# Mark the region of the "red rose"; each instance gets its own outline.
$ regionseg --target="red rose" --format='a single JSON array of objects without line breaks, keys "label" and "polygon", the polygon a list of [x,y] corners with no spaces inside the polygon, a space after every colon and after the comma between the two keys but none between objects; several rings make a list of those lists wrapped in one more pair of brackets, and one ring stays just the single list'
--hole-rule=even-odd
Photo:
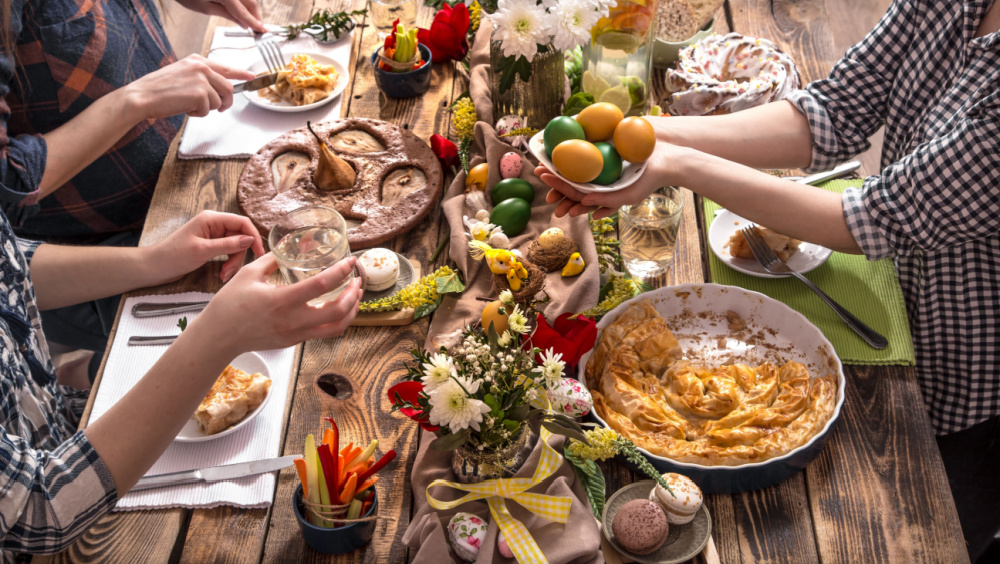
[{"label": "red rose", "polygon": [[468,51],[468,45],[466,37],[469,25],[469,16],[467,6],[463,3],[458,3],[453,7],[445,3],[440,11],[435,14],[433,21],[429,30],[421,28],[418,31],[418,38],[419,42],[429,47],[432,53],[433,62],[437,63],[463,59]]},{"label": "red rose", "polygon": [[460,166],[460,161],[457,146],[452,142],[446,138],[437,134],[433,134],[430,138],[430,144],[433,151],[441,163],[445,171],[447,171]]},{"label": "red rose", "polygon": [[[419,405],[420,401],[420,395],[424,388],[423,384],[418,381],[403,381],[391,387],[388,391],[388,396],[393,406],[401,406],[407,403],[414,405]],[[421,410],[410,407],[398,407],[398,411],[415,421],[425,430],[433,432],[437,431],[440,427],[432,425],[428,423],[429,414]]]},{"label": "red rose", "polygon": [[574,315],[570,313],[565,313],[556,318],[554,328],[549,326],[542,314],[537,314],[537,325],[535,330],[525,342],[525,348],[538,347],[543,353],[551,348],[555,354],[562,354],[562,359],[570,368],[575,369],[582,355],[591,350],[594,346],[597,336],[596,322],[591,318],[580,315]]}]

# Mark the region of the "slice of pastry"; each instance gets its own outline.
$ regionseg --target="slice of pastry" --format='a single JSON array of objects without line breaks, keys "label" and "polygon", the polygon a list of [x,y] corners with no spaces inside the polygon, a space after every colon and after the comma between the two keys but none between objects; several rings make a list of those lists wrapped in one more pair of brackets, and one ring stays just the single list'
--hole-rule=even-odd
[{"label": "slice of pastry", "polygon": [[199,424],[199,428],[205,435],[211,435],[224,430],[241,421],[264,401],[271,385],[271,379],[260,373],[249,374],[228,365],[197,409],[194,415]]},{"label": "slice of pastry", "polygon": [[[801,241],[786,236],[764,227],[754,226],[754,230],[765,242],[781,261],[786,262],[798,249]],[[750,247],[741,231],[737,231],[722,248],[728,248],[730,256],[749,259],[755,259]]]}]

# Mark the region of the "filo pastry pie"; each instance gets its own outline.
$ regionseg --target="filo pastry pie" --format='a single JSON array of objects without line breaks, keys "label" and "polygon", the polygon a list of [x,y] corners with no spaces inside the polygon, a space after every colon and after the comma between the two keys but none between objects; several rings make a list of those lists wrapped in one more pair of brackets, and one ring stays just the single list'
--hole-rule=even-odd
[{"label": "filo pastry pie", "polygon": [[194,415],[199,424],[199,430],[208,436],[222,431],[241,421],[263,403],[271,385],[271,379],[260,373],[249,374],[231,366],[227,366],[197,409]]},{"label": "filo pastry pie", "polygon": [[714,367],[699,366],[681,358],[681,350],[675,337],[648,300],[630,307],[605,329],[586,368],[586,378],[598,413],[609,426],[652,454],[678,461],[713,466],[733,466],[762,461],[785,454],[804,444],[822,428],[832,415],[836,400],[836,382],[834,374],[812,379],[804,365],[792,360],[778,367],[768,363],[755,366],[736,364]]}]

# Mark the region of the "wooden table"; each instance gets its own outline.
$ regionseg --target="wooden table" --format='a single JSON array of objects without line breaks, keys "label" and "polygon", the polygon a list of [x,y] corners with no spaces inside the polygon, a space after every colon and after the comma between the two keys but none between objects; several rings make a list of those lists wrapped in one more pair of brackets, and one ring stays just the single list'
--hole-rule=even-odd
[{"label": "wooden table", "polygon": [[[846,402],[838,428],[826,448],[807,469],[775,487],[751,493],[709,496],[715,542],[723,562],[968,562],[968,557],[942,465],[912,368],[846,366]],[[380,482],[380,512],[395,519],[380,522],[369,549],[337,558],[324,557],[304,545],[291,509],[291,496],[298,479],[291,468],[280,473],[272,509],[159,510],[116,513],[105,517],[67,552],[35,561],[193,562],[322,561],[404,562],[408,555],[399,540],[409,521],[413,496],[408,480],[417,446],[417,425],[391,412],[384,390],[402,376],[409,349],[424,342],[429,322],[425,319],[405,327],[354,327],[341,338],[303,344],[289,402],[283,454],[300,453],[306,434],[320,429],[322,417],[334,412],[348,441],[378,437],[381,449],[393,448],[401,455]],[[717,29],[768,37],[794,56],[806,81],[824,76],[847,47],[862,37],[886,8],[890,0],[729,0],[717,18]],[[365,25],[354,38],[353,82],[343,96],[345,116],[377,118],[400,124],[421,137],[450,133],[448,106],[467,86],[450,65],[435,65],[430,92],[420,99],[392,100],[379,96],[367,59],[379,42],[371,27]],[[177,160],[177,136],[165,163],[143,232],[142,246],[157,242],[204,208],[237,212],[236,183],[244,164],[243,160]],[[667,284],[708,281],[700,218],[692,198],[688,198],[675,266],[666,278]],[[426,261],[442,236],[441,210],[437,209],[414,231],[393,241],[390,247],[411,258]],[[219,263],[214,263],[173,284],[129,295],[218,290]],[[268,23],[301,22],[309,14],[309,3],[266,0],[261,4]],[[604,465],[609,492],[640,478],[613,461]],[[315,383],[323,374],[342,375],[332,396]],[[877,154],[863,158],[867,172],[877,172]],[[427,27],[433,11],[422,7],[419,22]],[[222,20],[211,22],[205,44],[206,52],[212,31]],[[364,0],[353,0],[354,9],[364,7]]]}]

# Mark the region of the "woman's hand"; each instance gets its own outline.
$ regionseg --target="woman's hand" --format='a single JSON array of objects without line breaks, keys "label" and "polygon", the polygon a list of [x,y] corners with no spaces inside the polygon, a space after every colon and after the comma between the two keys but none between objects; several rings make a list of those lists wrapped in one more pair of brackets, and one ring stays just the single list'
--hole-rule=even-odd
[{"label": "woman's hand", "polygon": [[257,4],[255,0],[178,0],[181,5],[191,10],[213,16],[219,16],[231,20],[244,28],[248,28],[258,32],[266,32]]},{"label": "woman's hand", "polygon": [[252,249],[256,256],[262,256],[264,251],[260,234],[248,218],[232,214],[206,210],[201,212],[165,239],[151,246],[139,249],[144,253],[144,262],[153,276],[159,278],[157,284],[175,280],[196,269],[215,257],[225,254],[229,257],[223,265],[221,271],[221,280],[226,283],[240,268],[247,249]]},{"label": "woman's hand", "polygon": [[224,111],[233,105],[233,86],[228,79],[247,80],[254,78],[253,72],[232,68],[197,55],[191,55],[140,78],[120,89],[126,101],[126,107],[132,110],[135,123],[147,119],[159,119],[181,114],[203,117],[213,110]]},{"label": "woman's hand", "polygon": [[358,310],[362,293],[360,278],[354,278],[336,299],[314,307],[307,302],[338,287],[354,270],[356,261],[355,257],[348,257],[315,276],[291,285],[274,285],[268,281],[269,276],[277,270],[278,264],[272,253],[268,253],[240,270],[232,279],[211,301],[203,313],[196,318],[189,329],[208,330],[223,350],[234,356],[243,352],[292,346],[309,339],[328,338],[342,335],[350,325]]}]

